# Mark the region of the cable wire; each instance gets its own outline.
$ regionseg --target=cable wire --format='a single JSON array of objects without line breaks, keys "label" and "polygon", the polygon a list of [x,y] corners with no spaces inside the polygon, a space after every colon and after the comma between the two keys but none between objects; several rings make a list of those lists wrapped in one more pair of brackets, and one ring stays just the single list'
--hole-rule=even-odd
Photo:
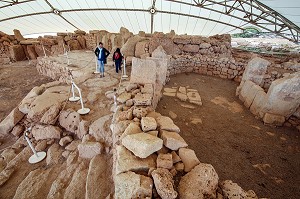
[{"label": "cable wire", "polygon": [[[131,27],[133,32],[135,32],[130,19],[127,11],[125,11],[127,15],[129,23],[130,23]],[[122,1],[124,6],[125,9],[126,7],[124,1]]]}]

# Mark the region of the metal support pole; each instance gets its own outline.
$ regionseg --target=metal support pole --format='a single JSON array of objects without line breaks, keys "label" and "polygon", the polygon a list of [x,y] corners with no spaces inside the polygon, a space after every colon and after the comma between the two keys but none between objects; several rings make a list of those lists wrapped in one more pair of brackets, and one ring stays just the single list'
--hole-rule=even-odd
[{"label": "metal support pole", "polygon": [[32,164],[37,163],[41,161],[46,157],[46,153],[42,151],[43,152],[36,152],[36,151],[33,146],[28,137],[28,131],[31,129],[27,129],[25,132],[24,137],[28,144],[34,154],[30,157],[28,161]]},{"label": "metal support pole", "polygon": [[90,109],[88,108],[84,108],[82,97],[81,91],[77,85],[73,82],[72,83],[77,90],[78,90],[80,97],[81,106],[82,108],[77,111],[78,113],[82,115],[85,114],[89,113],[90,111]]},{"label": "metal support pole", "polygon": [[74,82],[71,76],[71,83],[72,97],[69,98],[69,101],[74,102],[80,100],[80,97],[75,96],[74,87]]},{"label": "metal support pole", "polygon": [[124,55],[124,68],[123,66],[124,70],[123,68],[123,74],[122,79],[127,79],[128,77],[126,74],[126,59]]}]

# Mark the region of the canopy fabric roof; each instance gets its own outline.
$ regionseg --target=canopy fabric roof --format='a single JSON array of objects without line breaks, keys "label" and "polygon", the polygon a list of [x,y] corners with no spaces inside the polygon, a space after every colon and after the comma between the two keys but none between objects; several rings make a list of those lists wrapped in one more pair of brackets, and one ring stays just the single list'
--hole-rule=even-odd
[{"label": "canopy fabric roof", "polygon": [[94,30],[100,30],[104,29],[110,32],[119,32],[120,27],[125,27],[134,33],[138,33],[140,30],[149,33],[156,31],[166,33],[173,29],[177,34],[202,35],[207,36],[216,34],[231,33],[239,33],[246,27],[255,27],[264,32],[273,32],[290,39],[295,42],[299,42],[300,32],[300,0],[224,0],[66,0],[62,1],[54,0],[0,0],[0,30],[12,35],[13,29],[19,29],[23,35],[37,33],[62,32],[72,32],[78,28],[85,31]]}]

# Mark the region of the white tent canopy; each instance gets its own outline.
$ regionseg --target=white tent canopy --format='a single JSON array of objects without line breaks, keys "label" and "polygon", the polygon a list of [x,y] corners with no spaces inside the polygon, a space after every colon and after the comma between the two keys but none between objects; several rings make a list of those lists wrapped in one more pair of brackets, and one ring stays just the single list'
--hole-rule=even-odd
[{"label": "white tent canopy", "polygon": [[0,0],[0,30],[12,35],[12,29],[19,29],[25,35],[27,34],[51,32],[72,32],[78,28],[85,31],[94,30],[100,30],[104,29],[110,32],[119,32],[120,27],[125,27],[135,34],[140,30],[148,33],[156,31],[165,33],[173,30],[178,34],[202,35],[207,36],[216,34],[231,33],[240,33],[244,27],[256,27],[264,32],[275,32],[278,34],[284,35],[294,41],[299,42],[300,27],[300,1],[298,0],[230,0],[120,0],[66,0],[62,1],[52,0]]}]

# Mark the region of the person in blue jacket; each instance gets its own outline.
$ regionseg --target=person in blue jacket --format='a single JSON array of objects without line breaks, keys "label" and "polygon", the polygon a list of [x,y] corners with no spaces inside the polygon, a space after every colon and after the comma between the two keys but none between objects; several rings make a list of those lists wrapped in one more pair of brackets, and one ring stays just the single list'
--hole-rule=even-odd
[{"label": "person in blue jacket", "polygon": [[101,42],[99,42],[99,46],[95,49],[95,54],[98,59],[98,66],[100,70],[100,78],[103,77],[104,77],[104,64],[108,63],[107,62],[107,58],[110,53],[108,50],[103,47],[103,43]]}]

